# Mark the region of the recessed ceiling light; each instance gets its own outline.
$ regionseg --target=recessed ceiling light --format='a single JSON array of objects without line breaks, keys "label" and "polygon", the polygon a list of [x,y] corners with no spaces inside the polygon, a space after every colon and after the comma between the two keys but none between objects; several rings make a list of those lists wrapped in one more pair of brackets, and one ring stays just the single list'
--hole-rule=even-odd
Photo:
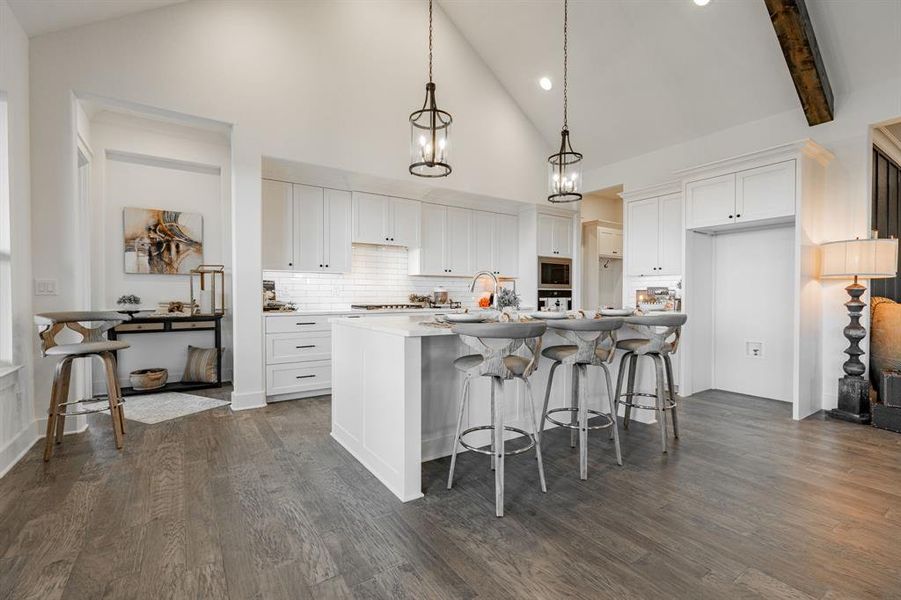
[{"label": "recessed ceiling light", "polygon": [[543,90],[548,91],[552,89],[553,85],[551,81],[548,77],[543,77],[538,81],[539,85]]},{"label": "recessed ceiling light", "polygon": [[699,6],[706,6],[708,3],[709,5],[710,0],[693,0],[696,5]]}]

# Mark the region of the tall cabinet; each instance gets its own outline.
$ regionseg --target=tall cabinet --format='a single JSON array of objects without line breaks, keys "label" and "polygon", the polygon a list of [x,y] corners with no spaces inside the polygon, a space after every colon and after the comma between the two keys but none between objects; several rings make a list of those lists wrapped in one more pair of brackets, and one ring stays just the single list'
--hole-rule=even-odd
[{"label": "tall cabinet", "polygon": [[626,275],[632,277],[663,276],[679,276],[682,270],[683,240],[682,209],[682,196],[678,189],[678,183],[672,183],[623,193],[625,208],[625,245]]}]

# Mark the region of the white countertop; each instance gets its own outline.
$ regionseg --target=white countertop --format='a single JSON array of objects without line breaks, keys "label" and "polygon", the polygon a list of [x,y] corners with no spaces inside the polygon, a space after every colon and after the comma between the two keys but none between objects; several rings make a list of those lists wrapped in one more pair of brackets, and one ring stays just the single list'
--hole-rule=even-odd
[{"label": "white countertop", "polygon": [[370,315],[374,316],[387,315],[419,314],[430,315],[452,312],[457,309],[441,309],[433,308],[411,309],[385,309],[377,310],[355,309],[349,308],[345,309],[307,310],[283,311],[263,311],[265,317],[289,316],[293,317],[300,316],[331,316],[354,315]]}]

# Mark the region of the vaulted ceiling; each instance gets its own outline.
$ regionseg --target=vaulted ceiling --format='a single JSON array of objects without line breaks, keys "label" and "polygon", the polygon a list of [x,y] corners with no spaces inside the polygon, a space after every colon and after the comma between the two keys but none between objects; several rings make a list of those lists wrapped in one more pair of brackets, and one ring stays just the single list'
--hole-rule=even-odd
[{"label": "vaulted ceiling", "polygon": [[100,21],[115,18],[180,2],[185,0],[6,0],[28,36],[34,36]]},{"label": "vaulted ceiling", "polygon": [[[702,8],[690,0],[571,0],[569,8],[569,121],[574,147],[584,154],[587,168],[607,164],[788,110],[797,110],[799,122],[805,120],[763,0],[713,0]],[[469,0],[440,0],[441,6],[552,146],[558,144],[562,117],[562,1],[512,0],[489,2]],[[901,3],[897,0],[840,1],[806,0],[837,100],[836,111],[841,114],[841,92],[875,82],[878,78],[901,74]],[[549,93],[539,88],[538,79],[547,75],[555,85]]]}]

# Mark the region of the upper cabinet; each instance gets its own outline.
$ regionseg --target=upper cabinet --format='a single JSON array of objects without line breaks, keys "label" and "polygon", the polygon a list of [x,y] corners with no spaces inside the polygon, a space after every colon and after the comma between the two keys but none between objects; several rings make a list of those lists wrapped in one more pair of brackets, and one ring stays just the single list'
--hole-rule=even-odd
[{"label": "upper cabinet", "polygon": [[351,192],[267,180],[263,180],[262,191],[262,262],[264,270],[289,270],[305,272],[348,272],[351,268]]},{"label": "upper cabinet", "polygon": [[420,202],[411,200],[361,192],[353,192],[353,242],[380,245],[413,247],[419,245],[420,235]]},{"label": "upper cabinet", "polygon": [[511,215],[499,214],[482,211],[472,211],[473,225],[473,271],[488,271],[498,276],[514,278],[518,276],[518,217]]},{"label": "upper cabinet", "polygon": [[627,274],[633,276],[666,275],[677,275],[681,272],[682,254],[682,212],[681,195],[677,193],[626,202],[627,254]]},{"label": "upper cabinet", "polygon": [[623,258],[623,236],[621,231],[601,227],[597,227],[597,252],[599,256],[611,258]]},{"label": "upper cabinet", "polygon": [[539,213],[537,218],[538,238],[538,256],[572,258],[573,235],[572,218]]},{"label": "upper cabinet", "polygon": [[727,225],[788,218],[794,216],[796,195],[795,184],[796,160],[786,161],[708,178],[686,182],[685,187],[686,215],[686,229],[720,228]]}]

